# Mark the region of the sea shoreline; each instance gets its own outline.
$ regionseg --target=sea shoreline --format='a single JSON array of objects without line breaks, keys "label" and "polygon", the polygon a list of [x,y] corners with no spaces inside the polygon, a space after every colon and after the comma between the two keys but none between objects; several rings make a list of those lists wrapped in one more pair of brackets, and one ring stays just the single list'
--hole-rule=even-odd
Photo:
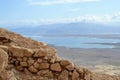
[{"label": "sea shoreline", "polygon": [[[90,69],[91,71],[98,72],[102,72],[112,75],[120,75],[120,53],[119,55],[120,51],[120,43],[116,42],[118,43],[114,42],[116,43],[112,42],[114,43],[107,42],[109,43],[106,42],[102,43],[84,43],[87,44],[96,44],[101,45],[105,46],[103,45],[113,46],[109,48],[71,48],[63,46],[58,46],[51,44],[48,45],[51,46],[57,49],[57,52],[59,56],[63,59],[65,59],[69,60],[74,63],[82,67],[84,67]],[[94,38],[107,39],[120,39],[120,37],[119,37],[120,35],[116,35],[117,36],[113,35],[81,35],[83,37],[90,37]],[[80,35],[79,35],[75,36],[78,37],[76,36],[80,37]],[[57,36],[53,36],[51,37],[55,37]]]}]

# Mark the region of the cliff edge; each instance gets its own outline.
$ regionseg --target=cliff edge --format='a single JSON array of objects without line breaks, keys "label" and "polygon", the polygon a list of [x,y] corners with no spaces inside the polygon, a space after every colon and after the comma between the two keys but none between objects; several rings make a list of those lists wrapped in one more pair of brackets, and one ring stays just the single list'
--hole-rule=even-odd
[{"label": "cliff edge", "polygon": [[0,80],[120,80],[120,77],[118,76],[113,76],[101,73],[95,73],[88,70],[89,69],[82,68],[78,66],[67,60],[64,60],[60,58],[57,54],[56,50],[53,48],[44,43],[32,40],[33,39],[27,38],[13,32],[10,32],[5,29],[0,29]]}]

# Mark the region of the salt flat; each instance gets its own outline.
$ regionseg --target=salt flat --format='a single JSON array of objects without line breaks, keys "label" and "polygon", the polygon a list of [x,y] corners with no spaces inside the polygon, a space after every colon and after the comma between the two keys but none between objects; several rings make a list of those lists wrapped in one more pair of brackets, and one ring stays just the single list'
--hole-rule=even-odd
[{"label": "salt flat", "polygon": [[56,47],[58,54],[61,58],[70,60],[75,63],[79,65],[84,67],[85,66],[93,71],[103,72],[114,75],[120,75],[120,49],[118,48],[104,48],[100,49],[96,48],[87,49],[77,48],[70,48],[60,47]]}]

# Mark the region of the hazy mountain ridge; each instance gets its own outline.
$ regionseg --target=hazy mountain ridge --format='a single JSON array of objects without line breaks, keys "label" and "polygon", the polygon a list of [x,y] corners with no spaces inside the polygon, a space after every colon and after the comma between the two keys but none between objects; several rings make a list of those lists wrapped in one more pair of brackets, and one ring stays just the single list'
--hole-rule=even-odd
[{"label": "hazy mountain ridge", "polygon": [[84,23],[78,22],[80,23],[68,23],[64,24],[66,23],[56,24],[50,24],[46,25],[32,26],[33,27],[29,26],[25,27],[27,26],[20,26],[19,28],[19,26],[12,28],[14,27],[9,28],[9,30],[18,32],[18,33],[26,35],[55,35],[60,34],[58,35],[63,34],[115,34],[120,33],[120,28],[117,24],[117,26],[107,25],[98,24],[88,23]]}]

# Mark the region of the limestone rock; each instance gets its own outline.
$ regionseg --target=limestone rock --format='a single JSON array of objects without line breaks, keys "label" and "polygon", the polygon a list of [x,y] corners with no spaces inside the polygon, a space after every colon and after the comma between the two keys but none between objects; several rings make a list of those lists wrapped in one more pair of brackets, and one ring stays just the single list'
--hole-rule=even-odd
[{"label": "limestone rock", "polygon": [[68,72],[69,71],[65,70],[64,71],[63,70],[58,78],[58,80],[68,80],[69,76],[68,77]]},{"label": "limestone rock", "polygon": [[0,75],[2,70],[3,71],[7,65],[8,61],[8,56],[6,52],[2,49],[0,47]]},{"label": "limestone rock", "polygon": [[77,71],[80,73],[84,73],[85,69],[85,68],[80,67],[76,67]]},{"label": "limestone rock", "polygon": [[9,80],[7,79],[12,80],[16,80],[15,75],[14,77],[13,72],[9,71],[6,71],[6,68],[8,64],[8,55],[5,51],[0,48],[0,79],[3,80]]},{"label": "limestone rock", "polygon": [[40,70],[37,74],[37,75],[42,76],[48,76],[46,74],[50,71],[48,70]]},{"label": "limestone rock", "polygon": [[28,69],[29,71],[33,73],[37,73],[39,71],[37,69],[32,66],[31,65]]},{"label": "limestone rock", "polygon": [[56,62],[60,62],[61,60],[61,59],[56,53],[55,56],[55,60]]},{"label": "limestone rock", "polygon": [[8,48],[9,47],[0,45],[0,48],[4,50],[6,52],[8,52]]},{"label": "limestone rock", "polygon": [[24,68],[24,73],[30,75],[32,73],[26,68]]},{"label": "limestone rock", "polygon": [[40,63],[39,68],[40,69],[48,69],[50,64],[48,63]]},{"label": "limestone rock", "polygon": [[22,66],[17,66],[16,69],[20,71],[23,71],[24,70]]},{"label": "limestone rock", "polygon": [[33,58],[29,58],[27,61],[27,62],[29,66],[33,64],[34,64],[35,60]]},{"label": "limestone rock", "polygon": [[20,62],[20,66],[25,67],[29,66],[28,65],[27,62]]},{"label": "limestone rock", "polygon": [[21,60],[23,59],[18,57],[17,60],[19,61],[23,61]]},{"label": "limestone rock", "polygon": [[35,57],[43,57],[47,56],[47,54],[44,49],[41,49],[35,53],[34,56]]},{"label": "limestone rock", "polygon": [[54,78],[53,72],[51,71],[50,70],[47,74],[47,77],[51,79]]},{"label": "limestone rock", "polygon": [[15,75],[14,72],[10,71],[6,71],[2,72],[2,73],[1,77],[2,75],[2,79],[0,80],[17,80]]},{"label": "limestone rock", "polygon": [[34,54],[33,50],[29,49],[26,49],[25,47],[24,52],[24,56],[26,57],[30,57]]},{"label": "limestone rock", "polygon": [[79,66],[75,67],[79,74],[80,74],[80,78],[86,78],[84,79],[88,80],[90,79],[90,75],[91,73],[88,69],[81,67],[77,67]]},{"label": "limestone rock", "polygon": [[53,63],[55,64],[51,64],[50,68],[53,72],[54,71],[60,72],[62,70],[61,67],[59,63]]},{"label": "limestone rock", "polygon": [[[87,74],[86,75],[84,74],[85,75],[84,78],[84,79],[89,80],[91,80],[91,73]],[[83,78],[83,77],[82,76],[82,78]]]},{"label": "limestone rock", "polygon": [[8,49],[11,51],[13,56],[16,57],[24,57],[24,50],[21,49],[23,48],[16,46],[12,46]]},{"label": "limestone rock", "polygon": [[56,54],[56,50],[54,48],[50,47],[49,46],[46,50],[48,54],[46,55],[49,56],[54,56]]},{"label": "limestone rock", "polygon": [[40,57],[37,61],[38,63],[42,63],[42,59]]},{"label": "limestone rock", "polygon": [[55,63],[55,58],[54,57],[50,59],[52,60],[48,61],[51,63]]},{"label": "limestone rock", "polygon": [[74,70],[74,67],[71,63],[70,65],[68,65],[67,64],[66,69],[70,71]]},{"label": "limestone rock", "polygon": [[79,78],[79,73],[75,70],[74,69],[72,76],[72,80],[78,80]]},{"label": "limestone rock", "polygon": [[62,66],[65,66],[70,64],[71,63],[67,60],[61,60],[60,63]]},{"label": "limestone rock", "polygon": [[22,61],[27,62],[28,58],[27,57],[23,57],[22,60]]},{"label": "limestone rock", "polygon": [[39,65],[40,66],[38,62],[36,62],[32,65],[37,69],[39,69]]}]

